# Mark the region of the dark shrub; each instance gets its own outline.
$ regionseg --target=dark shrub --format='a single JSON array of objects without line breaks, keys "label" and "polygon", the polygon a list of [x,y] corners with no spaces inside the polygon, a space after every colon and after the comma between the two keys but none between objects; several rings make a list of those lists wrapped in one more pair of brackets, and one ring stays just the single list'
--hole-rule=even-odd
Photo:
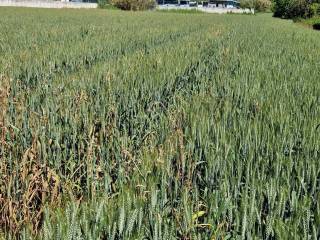
[{"label": "dark shrub", "polygon": [[275,17],[288,18],[288,19],[301,17],[302,18],[306,18],[310,16],[310,4],[308,0],[275,0],[273,8],[274,14]]},{"label": "dark shrub", "polygon": [[155,0],[110,0],[111,4],[118,8],[122,9],[123,10],[131,10],[135,11],[140,10],[146,10],[154,8],[156,4]]},{"label": "dark shrub", "polygon": [[320,22],[318,23],[313,24],[313,29],[318,30],[320,30]]}]

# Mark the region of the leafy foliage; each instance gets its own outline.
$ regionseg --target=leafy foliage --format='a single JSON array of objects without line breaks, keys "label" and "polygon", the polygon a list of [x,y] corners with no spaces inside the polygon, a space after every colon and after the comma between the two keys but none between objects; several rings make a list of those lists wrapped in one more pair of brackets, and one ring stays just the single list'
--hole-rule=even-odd
[{"label": "leafy foliage", "polygon": [[312,3],[310,6],[310,14],[312,17],[319,16],[320,14],[320,3]]},{"label": "leafy foliage", "polygon": [[270,0],[241,0],[240,3],[240,7],[242,8],[255,9],[255,11],[260,12],[266,12],[271,10],[271,8],[272,4]]},{"label": "leafy foliage", "polygon": [[320,30],[320,17],[316,17],[318,16],[312,18],[306,19],[298,19],[298,23],[299,22],[308,26],[313,27],[313,29],[318,30]]},{"label": "leafy foliage", "polygon": [[109,0],[98,0],[97,3],[98,3],[98,7],[103,9],[107,7],[109,4]]},{"label": "leafy foliage", "polygon": [[316,30],[320,30],[320,21],[317,22],[313,24],[313,28]]}]

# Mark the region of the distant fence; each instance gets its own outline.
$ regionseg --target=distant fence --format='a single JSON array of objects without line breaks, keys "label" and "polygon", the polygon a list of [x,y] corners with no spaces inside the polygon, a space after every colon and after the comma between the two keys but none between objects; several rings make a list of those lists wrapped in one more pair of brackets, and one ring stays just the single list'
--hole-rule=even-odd
[{"label": "distant fence", "polygon": [[31,0],[0,0],[0,7],[2,6],[21,7],[42,8],[88,8],[92,9],[93,8],[97,8],[97,3],[91,3],[75,2],[71,2],[51,1]]},{"label": "distant fence", "polygon": [[219,14],[228,13],[239,13],[244,14],[242,13],[250,14],[254,14],[254,10],[246,9],[230,8],[222,8],[202,7],[197,9],[204,12],[213,13],[221,13]]},{"label": "distant fence", "polygon": [[217,13],[221,14],[228,13],[241,13],[254,14],[254,10],[246,9],[242,9],[227,7],[210,7],[212,6],[205,7],[201,6],[195,7],[191,7],[187,5],[171,5],[167,4],[169,5],[160,5],[159,4],[158,9],[165,10],[182,10],[180,9],[187,10],[196,10],[209,13]]}]

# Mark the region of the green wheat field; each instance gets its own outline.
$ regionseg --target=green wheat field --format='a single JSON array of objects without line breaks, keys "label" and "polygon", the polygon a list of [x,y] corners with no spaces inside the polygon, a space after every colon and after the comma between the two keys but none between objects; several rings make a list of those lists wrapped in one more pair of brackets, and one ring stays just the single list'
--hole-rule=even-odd
[{"label": "green wheat field", "polygon": [[0,239],[134,240],[139,239],[159,240],[296,239],[320,239],[320,33],[297,25],[290,21],[272,18],[271,14],[245,15],[192,14],[153,12],[127,12],[107,10],[59,10],[0,8]]}]

